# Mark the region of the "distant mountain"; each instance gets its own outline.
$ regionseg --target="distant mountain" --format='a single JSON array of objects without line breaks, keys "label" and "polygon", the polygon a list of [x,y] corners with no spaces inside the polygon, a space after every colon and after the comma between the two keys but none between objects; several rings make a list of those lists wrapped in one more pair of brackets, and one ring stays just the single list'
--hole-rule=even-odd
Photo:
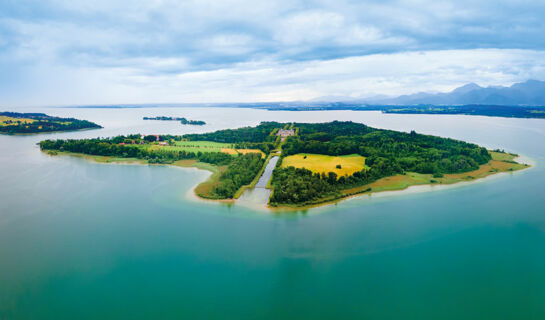
[{"label": "distant mountain", "polygon": [[470,104],[491,105],[514,105],[537,106],[545,106],[545,81],[529,80],[528,81],[514,84],[509,87],[482,87],[474,83],[467,84],[447,93],[419,93],[408,95],[403,95],[395,98],[373,99],[365,99],[361,102],[372,104],[405,105],[419,105],[423,104],[438,105],[466,105]]}]

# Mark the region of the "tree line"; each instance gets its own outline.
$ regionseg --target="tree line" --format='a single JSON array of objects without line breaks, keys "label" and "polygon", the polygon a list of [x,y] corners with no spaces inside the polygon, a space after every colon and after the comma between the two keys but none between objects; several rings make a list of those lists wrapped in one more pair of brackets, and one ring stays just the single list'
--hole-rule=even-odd
[{"label": "tree line", "polygon": [[366,157],[365,164],[367,168],[348,176],[339,177],[333,172],[318,174],[305,169],[297,169],[292,167],[282,168],[278,165],[273,174],[272,183],[274,190],[270,204],[299,204],[310,203],[328,197],[339,197],[341,190],[366,185],[381,178],[407,172],[414,172],[441,177],[445,174],[472,171],[491,160],[491,156],[485,148],[466,142],[417,133],[413,131],[409,133],[376,129],[358,123],[334,121],[330,123],[315,124],[299,123],[294,124],[299,130],[298,136],[288,137],[283,147],[283,157],[299,153],[311,153],[335,156],[357,154]]},{"label": "tree line", "polygon": [[[216,165],[227,165],[232,161],[233,156],[220,152],[193,152],[182,150],[173,150],[142,148],[136,147],[139,145],[126,145],[120,144],[125,141],[133,139],[139,139],[141,135],[132,135],[130,136],[119,136],[112,138],[102,138],[75,140],[74,139],[62,140],[47,140],[41,141],[39,145],[42,150],[53,150],[103,156],[111,156],[123,158],[135,158],[147,160],[150,163],[162,163],[166,164],[181,160],[192,159]],[[154,136],[145,136],[150,137],[157,138]],[[160,138],[166,136],[159,136]]]},{"label": "tree line", "polygon": [[[264,164],[261,154],[257,153],[242,154],[235,156],[220,152],[190,152],[182,150],[139,148],[137,144],[123,145],[127,141],[135,142],[142,141],[140,135],[131,135],[127,136],[119,136],[111,138],[103,138],[76,140],[72,139],[64,140],[44,140],[39,143],[41,150],[51,150],[86,154],[90,155],[109,156],[124,158],[134,158],[143,159],[153,164],[169,164],[181,160],[192,159],[211,164],[221,166],[227,166],[225,170],[221,175],[217,184],[213,189],[211,197],[224,199],[225,198],[232,198],[240,187],[250,183],[258,173]],[[159,137],[159,140],[169,140],[172,136],[165,135],[161,136],[144,136],[144,141],[148,137],[152,137],[154,142]]]},{"label": "tree line", "polygon": [[[0,133],[13,134],[36,133],[58,131],[69,131],[85,129],[103,128],[101,126],[92,122],[85,120],[81,120],[70,118],[53,117],[42,113],[27,113],[5,112],[1,112],[0,116],[16,118],[6,125],[0,126]],[[35,120],[32,122],[26,122],[22,119],[30,119]]]},{"label": "tree line", "polygon": [[225,172],[220,176],[218,185],[214,188],[213,192],[222,198],[233,198],[236,192],[244,185],[250,184],[264,165],[264,160],[260,154],[256,153],[250,153],[241,155],[233,159],[228,166]]}]

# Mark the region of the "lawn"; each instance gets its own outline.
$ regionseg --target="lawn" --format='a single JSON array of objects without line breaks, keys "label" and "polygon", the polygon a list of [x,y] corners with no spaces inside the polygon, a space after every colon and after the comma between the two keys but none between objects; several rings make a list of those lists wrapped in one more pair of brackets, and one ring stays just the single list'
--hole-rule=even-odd
[{"label": "lawn", "polygon": [[197,153],[198,152],[221,152],[233,155],[243,154],[250,153],[261,153],[264,157],[264,153],[258,149],[235,149],[234,144],[213,142],[209,141],[175,141],[175,145],[161,146],[156,143],[152,144],[134,145],[127,145],[140,148],[144,148],[146,149],[150,148],[154,150],[177,151],[184,151]]},{"label": "lawn", "polygon": [[195,152],[199,151],[204,152],[220,152],[224,149],[230,149],[234,148],[234,144],[206,141],[176,141],[175,144],[176,147],[180,147],[184,149],[190,149]]},{"label": "lawn", "polygon": [[514,161],[514,159],[516,156],[514,154],[497,152],[491,151],[488,152],[492,155],[492,159],[494,160],[503,161]]},{"label": "lawn", "polygon": [[[358,155],[333,156],[314,154],[306,154],[302,153],[285,157],[282,162],[282,167],[287,167],[292,166],[298,168],[305,168],[314,172],[319,173],[326,172],[324,173],[334,172],[339,176],[350,175],[365,168],[365,157]],[[337,164],[341,166],[341,169],[337,168]]]},{"label": "lawn", "polygon": [[164,148],[172,148],[172,150],[182,150],[196,152],[200,151],[203,152],[222,152],[234,155],[240,154],[253,153],[260,153],[264,156],[263,152],[258,149],[236,149],[234,144],[214,142],[208,141],[176,141],[174,146],[167,146]]}]

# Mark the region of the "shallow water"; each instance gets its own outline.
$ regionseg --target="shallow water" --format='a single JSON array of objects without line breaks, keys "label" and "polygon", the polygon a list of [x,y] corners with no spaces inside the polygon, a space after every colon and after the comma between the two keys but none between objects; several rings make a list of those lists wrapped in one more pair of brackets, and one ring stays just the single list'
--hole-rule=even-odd
[{"label": "shallow water", "polygon": [[[386,115],[375,112],[332,111],[322,112],[273,112],[261,110],[210,108],[112,109],[25,109],[92,120],[105,126],[101,130],[31,136],[0,136],[0,319],[63,319],[236,318],[241,319],[364,318],[455,319],[466,318],[493,319],[545,319],[545,191],[542,186],[545,179],[545,120],[429,115]],[[187,196],[193,186],[210,175],[207,171],[163,166],[98,164],[74,157],[52,157],[41,153],[35,143],[46,138],[79,138],[134,133],[170,133],[179,134],[254,125],[264,120],[314,122],[336,119],[358,121],[376,127],[424,133],[456,138],[519,153],[533,160],[533,168],[451,188],[429,188],[424,192],[408,192],[356,197],[331,205],[294,213],[272,213],[258,206],[200,201]],[[142,116],[182,116],[210,123],[203,127],[181,126],[178,122],[142,121]]]}]

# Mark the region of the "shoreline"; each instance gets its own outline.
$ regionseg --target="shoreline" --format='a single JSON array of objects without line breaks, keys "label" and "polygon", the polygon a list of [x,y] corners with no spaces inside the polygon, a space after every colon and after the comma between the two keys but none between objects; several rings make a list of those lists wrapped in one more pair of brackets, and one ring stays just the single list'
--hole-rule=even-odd
[{"label": "shoreline", "polygon": [[31,136],[43,134],[65,133],[73,132],[77,132],[95,130],[104,129],[104,127],[100,126],[102,127],[94,128],[85,128],[73,130],[65,130],[45,131],[41,132],[23,133],[8,133],[0,132],[0,134],[8,136]]},{"label": "shoreline", "polygon": [[[512,170],[507,169],[502,171],[487,172],[482,176],[469,179],[448,180],[448,182],[440,183],[435,183],[425,182],[412,184],[408,183],[400,186],[394,186],[386,184],[383,188],[373,189],[373,187],[386,181],[390,181],[395,178],[405,176],[399,175],[382,178],[372,183],[362,186],[341,191],[355,190],[340,197],[329,199],[318,200],[316,203],[312,203],[300,206],[292,205],[283,205],[273,206],[267,205],[268,209],[277,213],[303,211],[310,209],[335,205],[343,201],[366,195],[370,197],[373,196],[383,197],[411,193],[417,193],[460,187],[469,185],[473,183],[488,181],[493,178],[499,178],[508,173],[512,173],[535,167],[535,162],[530,158],[523,155],[514,155],[507,153],[505,154],[512,156],[512,161],[521,160],[526,162],[514,162],[516,163],[506,162],[514,166],[521,166]],[[469,176],[478,172],[487,166],[491,166],[492,161],[504,162],[492,159],[489,163],[481,165],[478,170],[468,172],[453,174],[446,174],[447,179],[453,176]],[[432,176],[407,172],[406,175]],[[428,177],[430,180],[434,178]]]},{"label": "shoreline", "polygon": [[107,156],[92,155],[70,152],[45,150],[47,151],[40,151],[50,156],[66,156],[79,158],[99,164],[112,165],[137,165],[160,166],[167,166],[177,168],[194,169],[206,171],[210,173],[204,181],[196,183],[190,190],[194,198],[203,201],[203,200],[224,203],[234,203],[236,199],[217,199],[204,197],[198,193],[198,187],[207,185],[215,182],[214,178],[215,178],[222,168],[214,165],[197,161],[192,159],[182,160],[167,164],[149,163],[147,160],[135,158],[122,158]]},{"label": "shoreline", "polygon": [[[330,206],[334,206],[343,201],[346,201],[360,199],[364,196],[379,198],[384,198],[412,194],[416,194],[464,187],[479,183],[487,182],[495,179],[499,179],[506,175],[521,172],[525,169],[523,169],[509,172],[498,172],[485,177],[472,180],[463,181],[447,184],[427,184],[409,185],[402,189],[373,191],[358,193],[349,195],[320,203],[298,207],[286,206],[271,207],[267,206],[266,208],[277,213],[291,213],[299,211],[306,211],[310,209],[324,208]],[[533,165],[526,168],[527,169],[533,168]]]},{"label": "shoreline", "polygon": [[[500,177],[507,173],[511,173],[534,167],[536,162],[525,156],[502,153],[503,157],[508,157],[508,160],[493,159],[487,163],[482,165],[476,170],[468,172],[453,174],[446,174],[441,178],[433,178],[431,174],[421,174],[409,172],[403,175],[385,177],[369,184],[357,187],[341,190],[342,197],[326,198],[304,205],[285,205],[271,206],[268,202],[258,206],[272,213],[290,213],[321,207],[329,206],[364,195],[381,197],[411,193],[419,193],[457,187],[483,181],[487,181],[493,177]],[[141,165],[159,165],[204,170],[210,173],[203,182],[198,182],[187,192],[191,194],[191,200],[211,202],[229,205],[236,204],[243,193],[253,189],[247,185],[243,186],[237,193],[238,197],[231,199],[218,199],[208,198],[198,193],[199,187],[204,188],[213,183],[220,172],[221,168],[210,164],[198,162],[197,160],[182,160],[169,164],[150,164],[146,160],[134,158],[119,158],[108,156],[91,155],[59,151],[41,151],[50,156],[63,155],[81,158],[102,164]],[[515,162],[520,159],[525,162]],[[254,180],[259,179],[259,173]],[[272,194],[275,190],[270,189]]]}]

